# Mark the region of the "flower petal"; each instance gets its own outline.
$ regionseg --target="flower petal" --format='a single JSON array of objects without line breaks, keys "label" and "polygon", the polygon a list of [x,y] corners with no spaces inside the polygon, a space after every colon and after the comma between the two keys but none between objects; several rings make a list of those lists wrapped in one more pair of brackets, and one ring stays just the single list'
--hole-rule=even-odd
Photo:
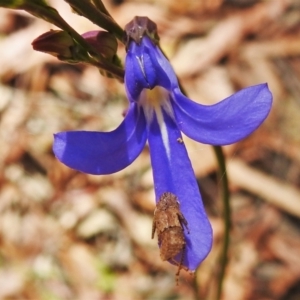
[{"label": "flower petal", "polygon": [[[130,101],[137,101],[142,90],[145,88],[151,89],[158,85],[170,90],[171,86],[170,81],[170,75],[164,71],[169,70],[171,67],[169,63],[160,50],[146,35],[142,40],[140,44],[136,44],[135,42],[131,42],[127,53],[125,65],[125,84]],[[175,76],[174,71],[172,76]]]},{"label": "flower petal", "polygon": [[131,104],[127,114],[125,118],[119,127],[113,131],[109,132],[68,131],[56,134],[53,149],[55,155],[61,162],[70,167],[85,173],[93,174],[97,175],[114,173],[124,168],[133,162],[143,149],[147,138],[145,117],[143,113],[136,104]]},{"label": "flower petal", "polygon": [[[205,212],[198,186],[185,146],[180,139],[181,134],[172,118],[163,112],[156,115],[148,126],[149,132],[148,138],[149,142],[154,181],[156,197],[156,202],[164,192],[170,192],[174,194],[178,197],[180,204],[180,209],[187,221],[190,233],[188,234],[186,230],[184,231],[186,243],[183,265],[194,271],[201,262],[208,254],[212,245],[212,229]],[[181,257],[179,253],[175,258],[179,262]]]},{"label": "flower petal", "polygon": [[[141,63],[138,56],[135,53],[135,49],[139,47],[135,43],[131,43],[132,47],[128,50],[126,57],[125,66],[125,78],[124,78],[126,90],[128,97],[130,101],[137,101],[142,90],[149,87],[149,85],[147,81],[143,72],[143,64],[141,67]],[[129,50],[132,48],[132,51]]]},{"label": "flower petal", "polygon": [[174,90],[173,97],[174,100],[173,105],[178,125],[181,131],[191,138],[199,142],[214,145],[227,145],[238,141],[246,137],[256,129],[257,129],[268,115],[272,104],[272,95],[268,88],[267,84],[262,84],[246,88],[216,104],[208,106],[202,105],[192,101],[184,96],[178,89]]}]

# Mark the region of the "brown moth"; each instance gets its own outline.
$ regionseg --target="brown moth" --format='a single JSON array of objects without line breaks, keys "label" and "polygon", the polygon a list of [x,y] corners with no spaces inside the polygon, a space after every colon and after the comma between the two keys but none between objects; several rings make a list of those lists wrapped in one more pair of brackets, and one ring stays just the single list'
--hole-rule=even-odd
[{"label": "brown moth", "polygon": [[[183,214],[181,213],[178,199],[173,193],[167,192],[162,194],[154,212],[154,215],[152,231],[152,240],[156,230],[158,237],[158,241],[160,245],[160,256],[163,261],[169,260],[178,266],[178,270],[176,274],[178,276],[182,266],[185,250],[186,243],[184,235],[184,231],[183,224],[189,233],[188,227],[188,223],[185,218]],[[181,252],[181,258],[179,263],[175,261],[174,257]]]}]

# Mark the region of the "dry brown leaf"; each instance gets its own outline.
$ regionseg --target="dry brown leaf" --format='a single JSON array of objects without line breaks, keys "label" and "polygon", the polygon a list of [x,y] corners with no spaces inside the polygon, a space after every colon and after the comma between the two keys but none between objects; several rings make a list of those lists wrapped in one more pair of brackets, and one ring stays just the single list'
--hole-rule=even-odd
[{"label": "dry brown leaf", "polygon": [[284,13],[290,3],[286,0],[278,0],[276,1],[268,1],[232,15],[221,21],[214,27],[206,38],[200,38],[192,40],[185,44],[172,59],[173,66],[176,72],[180,77],[191,76],[201,72],[217,62],[231,51],[235,51],[243,38],[250,33],[255,33],[262,28],[265,24],[274,20]]},{"label": "dry brown leaf", "polygon": [[231,183],[243,189],[260,197],[264,200],[274,205],[290,214],[295,216],[300,217],[300,191],[293,186],[287,183],[281,181],[269,175],[267,175],[249,166],[240,160],[236,159],[232,159],[227,162],[226,170],[227,169],[229,179]]}]

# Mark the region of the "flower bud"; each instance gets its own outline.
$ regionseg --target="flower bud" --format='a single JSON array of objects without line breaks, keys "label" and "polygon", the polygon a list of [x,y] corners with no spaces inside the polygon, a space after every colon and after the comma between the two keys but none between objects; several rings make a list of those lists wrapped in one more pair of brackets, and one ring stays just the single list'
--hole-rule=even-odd
[{"label": "flower bud", "polygon": [[133,40],[135,43],[140,44],[143,37],[147,36],[152,40],[154,44],[158,44],[159,38],[157,30],[157,25],[151,20],[147,17],[143,17],[137,16],[133,18],[133,20],[126,25],[124,30],[125,32],[124,41],[127,49],[131,40]]},{"label": "flower bud", "polygon": [[58,30],[51,30],[43,34],[37,38],[32,42],[33,49],[39,51],[47,53],[52,55],[56,57],[61,60],[66,60],[74,62],[78,61],[74,57],[72,49],[75,45],[74,41],[68,33],[64,31]]},{"label": "flower bud", "polygon": [[82,35],[83,38],[96,49],[106,58],[110,60],[112,60],[115,55],[117,51],[118,44],[116,38],[111,34],[107,32],[103,31],[90,31],[83,34]]}]

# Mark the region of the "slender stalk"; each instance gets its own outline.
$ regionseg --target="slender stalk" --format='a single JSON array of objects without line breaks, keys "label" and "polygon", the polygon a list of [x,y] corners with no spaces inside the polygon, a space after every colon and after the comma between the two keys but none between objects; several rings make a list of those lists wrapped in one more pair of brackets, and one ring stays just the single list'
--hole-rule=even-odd
[{"label": "slender stalk", "polygon": [[[103,5],[102,9],[106,10],[103,12],[97,9],[93,4],[86,1],[78,0],[65,0],[73,9],[81,15],[85,17],[102,28],[113,34],[121,41],[123,41],[124,32],[122,28],[118,25],[111,16],[107,14],[107,11]],[[99,6],[100,2],[98,2]]]},{"label": "slender stalk", "polygon": [[109,16],[111,16],[105,7],[101,0],[91,0],[92,2],[98,10],[108,15]]},{"label": "slender stalk", "polygon": [[194,296],[194,300],[201,300],[200,297],[200,287],[198,283],[197,272],[195,272],[192,284],[193,286]]},{"label": "slender stalk", "polygon": [[221,298],[222,291],[228,259],[228,252],[230,240],[231,213],[229,199],[229,194],[228,179],[226,171],[225,159],[222,147],[218,146],[213,146],[214,151],[218,162],[220,175],[222,184],[222,188],[223,196],[222,194],[223,202],[223,213],[224,231],[224,235],[223,246],[220,259],[220,268],[218,276],[218,284],[217,289],[216,300],[222,299]]}]

